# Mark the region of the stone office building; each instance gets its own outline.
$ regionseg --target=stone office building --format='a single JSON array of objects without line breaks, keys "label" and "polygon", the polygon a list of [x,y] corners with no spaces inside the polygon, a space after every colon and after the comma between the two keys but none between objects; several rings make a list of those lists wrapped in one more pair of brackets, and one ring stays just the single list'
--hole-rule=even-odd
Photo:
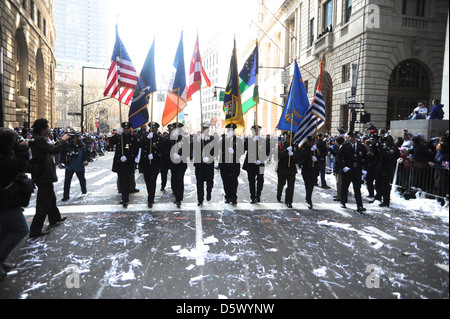
[{"label": "stone office building", "polygon": [[52,126],[55,118],[54,109],[55,96],[54,91],[54,78],[56,63],[54,52],[55,32],[53,10],[53,0],[0,0],[0,14],[1,82],[1,93],[0,126],[9,127],[28,127],[29,122],[33,123],[35,119],[42,117],[47,118]]},{"label": "stone office building", "polygon": [[[443,84],[445,44],[448,25],[449,3],[444,0],[262,0],[253,24],[255,35],[243,55],[248,55],[254,47],[254,38],[258,40],[260,47],[260,63],[264,68],[260,69],[260,95],[270,102],[261,103],[259,117],[269,133],[274,130],[282,110],[283,101],[282,94],[290,88],[281,85],[281,74],[283,67],[293,75],[292,67],[294,59],[298,61],[310,102],[314,96],[318,80],[320,58],[324,60],[323,90],[327,111],[326,131],[334,135],[340,127],[349,128],[350,116],[347,100],[352,94],[351,87],[352,64],[359,65],[355,100],[365,104],[364,112],[370,113],[371,122],[379,128],[389,128],[391,120],[404,120],[417,105],[417,100],[428,100],[430,111],[432,98],[441,98]],[[368,125],[360,122],[361,110],[357,115],[355,129],[364,132]]]}]

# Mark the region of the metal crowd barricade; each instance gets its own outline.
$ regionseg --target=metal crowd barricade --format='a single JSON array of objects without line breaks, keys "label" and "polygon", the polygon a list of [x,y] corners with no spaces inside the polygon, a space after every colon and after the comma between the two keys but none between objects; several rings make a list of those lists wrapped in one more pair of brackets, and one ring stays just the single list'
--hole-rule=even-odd
[{"label": "metal crowd barricade", "polygon": [[449,169],[448,165],[441,167],[432,167],[428,165],[423,165],[409,161],[408,159],[398,158],[393,184],[393,191],[400,190],[406,199],[413,198],[416,192],[420,192],[427,196],[442,199],[448,201],[449,195]]}]

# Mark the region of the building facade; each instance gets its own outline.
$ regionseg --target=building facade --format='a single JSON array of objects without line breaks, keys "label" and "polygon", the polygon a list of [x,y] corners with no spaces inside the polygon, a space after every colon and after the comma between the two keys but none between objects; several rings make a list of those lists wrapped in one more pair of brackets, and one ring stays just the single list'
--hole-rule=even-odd
[{"label": "building facade", "polygon": [[[351,117],[347,99],[352,96],[355,101],[364,104],[364,110],[358,110],[355,129],[363,132],[367,127],[364,112],[370,114],[370,121],[379,128],[389,128],[391,121],[405,119],[417,105],[418,100],[427,100],[431,109],[431,100],[442,96],[445,44],[448,16],[448,1],[432,1],[422,0],[407,1],[357,0],[262,0],[253,24],[253,32],[243,56],[250,54],[257,38],[260,48],[260,96],[266,99],[259,105],[258,116],[269,133],[275,131],[284,103],[284,96],[289,88],[281,83],[281,73],[286,71],[293,75],[292,67],[294,60],[298,61],[310,102],[314,96],[317,87],[321,60],[324,64],[322,91],[326,102],[327,118],[325,130],[334,135],[341,126],[348,130]],[[357,75],[356,91],[352,92],[352,76]],[[352,65],[358,66],[353,70]]]},{"label": "building facade", "polygon": [[55,118],[54,110],[55,96],[54,89],[56,61],[54,52],[55,38],[55,32],[52,0],[1,0],[0,5],[0,15],[1,81],[1,125],[5,127],[30,127],[29,122],[33,123],[35,119],[43,117],[48,119],[52,125]]}]

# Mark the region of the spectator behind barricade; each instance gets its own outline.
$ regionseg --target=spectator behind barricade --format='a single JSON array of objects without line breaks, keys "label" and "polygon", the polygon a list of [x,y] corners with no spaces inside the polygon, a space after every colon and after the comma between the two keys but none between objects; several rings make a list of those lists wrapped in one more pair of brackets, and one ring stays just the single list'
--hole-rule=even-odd
[{"label": "spectator behind barricade", "polygon": [[[448,181],[449,175],[448,170],[449,166],[449,146],[444,137],[443,137],[438,140],[436,147],[436,153],[433,161],[429,161],[428,164],[430,166],[436,168],[435,173],[435,184],[439,196],[443,196],[447,195],[448,191]],[[445,168],[447,171],[443,171]]]},{"label": "spectator behind barricade", "polygon": [[406,128],[403,132],[403,145],[402,143],[401,148],[403,148],[410,149],[412,146],[412,142],[411,137],[412,139],[413,135],[409,133],[407,129]]},{"label": "spectator behind barricade", "polygon": [[439,99],[434,99],[432,108],[429,117],[428,115],[428,119],[435,119],[442,120],[444,116],[443,105],[441,104]]},{"label": "spectator behind barricade", "polygon": [[418,102],[418,106],[416,107],[408,118],[411,119],[426,119],[428,113],[427,102],[424,100]]},{"label": "spectator behind barricade", "polygon": [[[0,193],[1,200],[0,201],[0,280],[5,276],[8,271],[16,266],[12,264],[6,263],[6,260],[12,250],[25,238],[29,231],[28,223],[23,213],[23,209],[18,202],[16,206],[7,205],[2,193]],[[5,187],[11,183],[17,174],[24,173],[29,161],[28,145],[28,141],[21,138],[12,130],[5,128],[0,128],[0,192],[4,191]]]}]

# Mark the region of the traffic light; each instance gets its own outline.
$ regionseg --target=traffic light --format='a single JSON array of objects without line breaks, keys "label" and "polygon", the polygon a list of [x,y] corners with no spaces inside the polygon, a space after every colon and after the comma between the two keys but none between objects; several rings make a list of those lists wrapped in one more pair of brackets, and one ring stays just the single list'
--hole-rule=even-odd
[{"label": "traffic light", "polygon": [[214,100],[217,100],[217,91],[215,88],[214,93]]},{"label": "traffic light", "polygon": [[361,112],[360,118],[360,122],[365,124],[371,122],[371,114],[366,112]]}]

